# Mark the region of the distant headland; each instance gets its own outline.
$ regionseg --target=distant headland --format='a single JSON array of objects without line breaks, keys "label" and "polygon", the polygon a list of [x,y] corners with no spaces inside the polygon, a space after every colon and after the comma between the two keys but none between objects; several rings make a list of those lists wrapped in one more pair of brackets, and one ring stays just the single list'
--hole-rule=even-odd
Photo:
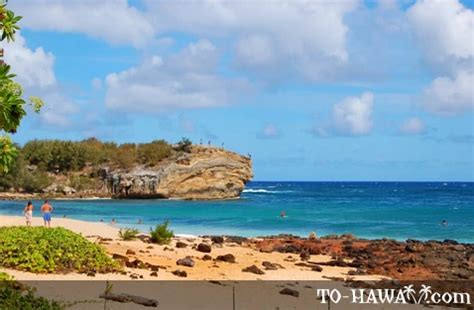
[{"label": "distant headland", "polygon": [[119,144],[108,142],[102,142],[94,138],[81,141],[33,140],[18,148],[20,152],[15,165],[9,173],[0,175],[0,199],[29,199],[45,197],[56,198],[160,198],[203,200],[238,198],[243,190],[245,185],[253,176],[251,160],[249,156],[245,156],[210,145],[193,145],[190,140],[184,138],[176,144],[170,144],[162,139],[142,144],[130,143]]}]

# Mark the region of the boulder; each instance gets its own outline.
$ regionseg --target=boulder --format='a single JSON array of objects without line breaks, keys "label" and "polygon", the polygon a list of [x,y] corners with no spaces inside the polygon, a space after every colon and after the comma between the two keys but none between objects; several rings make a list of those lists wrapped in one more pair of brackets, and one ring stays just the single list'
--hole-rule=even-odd
[{"label": "boulder", "polygon": [[186,257],[182,259],[178,259],[176,262],[177,265],[189,267],[194,267],[195,263],[193,259],[189,256]]},{"label": "boulder", "polygon": [[275,263],[272,263],[268,261],[264,261],[263,263],[262,261],[262,266],[265,267],[265,270],[277,270],[280,266],[280,268],[284,268],[280,265]]},{"label": "boulder", "polygon": [[221,261],[230,263],[234,263],[236,262],[235,257],[233,254],[226,254],[224,255],[220,255],[216,257],[217,262],[218,261]]},{"label": "boulder", "polygon": [[197,247],[197,251],[199,251],[205,253],[210,253],[211,251],[211,246],[207,244],[203,243],[200,243]]},{"label": "boulder", "polygon": [[174,275],[175,275],[179,277],[187,277],[187,272],[185,271],[180,270],[176,270],[171,273]]},{"label": "boulder", "polygon": [[186,248],[188,245],[186,243],[179,241],[177,242],[176,243],[176,248]]},{"label": "boulder", "polygon": [[204,261],[212,260],[212,256],[211,256],[207,254],[205,254],[202,258],[203,262]]},{"label": "boulder", "polygon": [[301,251],[300,255],[300,259],[303,261],[306,261],[310,259],[311,257],[309,253],[310,252],[306,250],[302,250],[304,251]]},{"label": "boulder", "polygon": [[126,255],[136,255],[136,252],[134,250],[128,249],[127,248]]},{"label": "boulder", "polygon": [[224,243],[224,237],[220,236],[211,236],[211,240],[213,243],[220,244]]},{"label": "boulder", "polygon": [[260,275],[266,274],[264,272],[255,265],[253,265],[248,267],[247,267],[243,269],[242,268],[242,272],[248,272]]}]

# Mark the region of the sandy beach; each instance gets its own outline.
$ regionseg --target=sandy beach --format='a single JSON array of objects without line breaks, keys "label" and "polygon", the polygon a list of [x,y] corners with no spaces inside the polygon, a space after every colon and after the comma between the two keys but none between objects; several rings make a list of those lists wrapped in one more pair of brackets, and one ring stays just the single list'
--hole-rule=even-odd
[{"label": "sandy beach", "polygon": [[[133,278],[153,280],[277,280],[322,280],[333,277],[344,278],[350,277],[362,280],[377,280],[385,277],[371,275],[355,276],[349,276],[348,272],[356,269],[347,267],[324,266],[321,272],[312,271],[309,267],[296,265],[301,261],[299,255],[278,252],[264,253],[255,248],[252,242],[247,242],[241,245],[230,242],[219,244],[214,244],[207,238],[187,236],[174,237],[169,245],[158,245],[143,242],[139,240],[129,241],[120,240],[118,234],[119,228],[103,223],[95,223],[63,218],[53,218],[52,227],[63,227],[81,234],[91,241],[101,243],[110,255],[126,256],[130,261],[137,260],[153,266],[159,266],[158,276],[151,276],[151,270],[125,267],[126,274],[96,274],[93,278],[86,275],[73,273],[65,274],[38,274],[8,269],[1,269],[19,280],[74,280],[95,279],[124,280]],[[7,216],[0,216],[0,222],[2,226],[16,226],[25,224],[23,217]],[[194,267],[178,266],[175,261],[190,256],[195,262]],[[214,260],[218,255],[232,254],[235,258],[235,263]],[[211,245],[211,253],[202,253],[194,248],[200,243],[205,243]],[[318,262],[328,262],[332,258],[327,255],[311,255],[311,260]],[[264,274],[256,274],[242,271],[242,269],[253,265],[264,271]],[[278,266],[275,270],[266,270],[261,263],[270,262]],[[179,277],[173,274],[176,269],[186,271],[188,277]],[[35,217],[33,221],[33,226],[43,225],[41,218]],[[183,248],[176,248],[177,241],[188,245]],[[205,254],[211,255],[212,259],[208,260],[202,259]]]}]

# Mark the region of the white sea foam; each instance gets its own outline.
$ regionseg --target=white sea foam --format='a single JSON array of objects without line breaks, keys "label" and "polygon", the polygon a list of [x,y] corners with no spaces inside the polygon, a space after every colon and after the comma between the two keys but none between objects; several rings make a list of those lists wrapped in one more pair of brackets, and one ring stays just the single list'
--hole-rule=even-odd
[{"label": "white sea foam", "polygon": [[273,191],[262,189],[244,189],[243,192],[246,193],[278,193],[278,191]]}]

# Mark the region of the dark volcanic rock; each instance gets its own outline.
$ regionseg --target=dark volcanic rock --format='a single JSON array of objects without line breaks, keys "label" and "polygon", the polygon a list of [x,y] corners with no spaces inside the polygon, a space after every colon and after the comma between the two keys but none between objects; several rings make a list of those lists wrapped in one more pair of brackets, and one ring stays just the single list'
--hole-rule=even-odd
[{"label": "dark volcanic rock", "polygon": [[232,243],[238,243],[236,244],[242,245],[242,243],[247,241],[248,239],[244,237],[236,236],[226,236],[225,241],[225,242]]},{"label": "dark volcanic rock", "polygon": [[295,297],[299,297],[299,292],[296,290],[289,288],[283,288],[279,293],[283,295],[287,295]]},{"label": "dark volcanic rock", "polygon": [[130,261],[126,263],[126,267],[132,268],[136,268],[145,269],[147,268],[146,264],[142,261],[138,259],[134,259],[133,261]]},{"label": "dark volcanic rock", "polygon": [[306,261],[310,259],[310,256],[309,251],[305,250],[303,250],[302,252],[301,250],[300,258],[302,261]]},{"label": "dark volcanic rock", "polygon": [[158,277],[158,275],[157,271],[154,271],[150,273],[150,276],[157,277]]},{"label": "dark volcanic rock", "polygon": [[186,243],[179,241],[176,243],[176,248],[186,248],[188,245]]},{"label": "dark volcanic rock", "polygon": [[176,270],[171,273],[173,274],[180,277],[187,277],[187,273],[186,271]]},{"label": "dark volcanic rock", "polygon": [[216,257],[217,262],[218,261],[222,261],[230,263],[234,263],[236,262],[235,257],[233,254],[226,254],[224,255],[220,255]]},{"label": "dark volcanic rock", "polygon": [[311,270],[317,272],[322,272],[323,270],[323,268],[321,266],[317,265],[313,266],[312,266]]},{"label": "dark volcanic rock", "polygon": [[207,261],[208,260],[212,260],[212,256],[211,256],[207,254],[205,254],[202,258],[202,260]]},{"label": "dark volcanic rock", "polygon": [[136,255],[136,252],[134,250],[128,249],[127,248],[126,255]]},{"label": "dark volcanic rock", "polygon": [[195,263],[191,257],[188,256],[182,259],[178,259],[176,262],[177,265],[189,267],[194,267]]},{"label": "dark volcanic rock", "polygon": [[255,265],[253,265],[248,267],[247,267],[243,269],[242,268],[242,272],[248,272],[260,275],[266,274],[264,272]]},{"label": "dark volcanic rock", "polygon": [[203,252],[206,253],[210,253],[211,251],[211,246],[207,244],[203,243],[200,243],[197,247],[197,251]]},{"label": "dark volcanic rock", "polygon": [[211,240],[213,243],[220,244],[224,243],[224,237],[220,236],[211,236]]},{"label": "dark volcanic rock", "polygon": [[284,267],[280,265],[275,263],[272,263],[268,261],[264,261],[263,263],[262,261],[262,266],[265,267],[265,270],[278,270],[276,269],[281,268]]}]

